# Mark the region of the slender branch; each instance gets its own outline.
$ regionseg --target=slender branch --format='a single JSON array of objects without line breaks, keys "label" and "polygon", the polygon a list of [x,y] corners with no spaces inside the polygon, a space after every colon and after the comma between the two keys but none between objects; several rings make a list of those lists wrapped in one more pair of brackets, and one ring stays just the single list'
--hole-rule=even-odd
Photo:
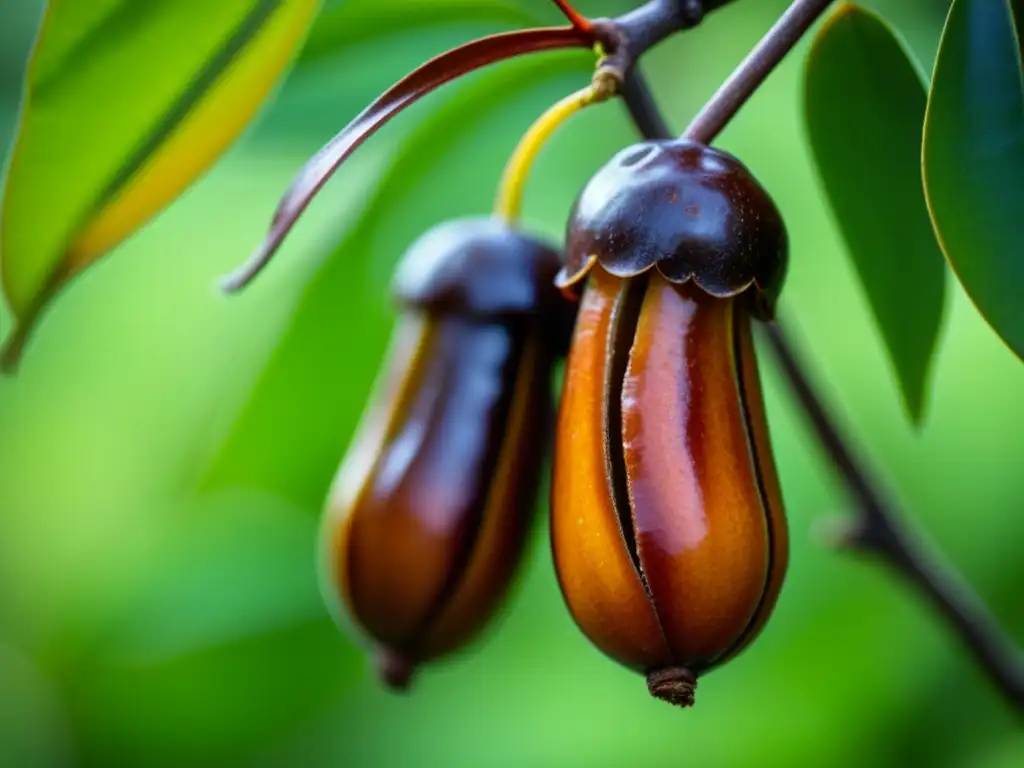
[{"label": "slender branch", "polygon": [[620,92],[632,119],[640,133],[647,138],[666,139],[673,135],[666,121],[657,106],[639,66],[635,66],[627,72]]},{"label": "slender branch", "polygon": [[[684,137],[709,145],[831,3],[832,0],[795,0],[694,118],[683,133]],[[639,130],[649,138],[668,138],[670,134],[635,63],[635,57],[647,49],[636,50],[635,39],[647,42],[653,39],[659,40],[666,23],[665,3],[656,0],[614,20],[612,25],[626,42],[628,51],[622,95]],[[702,14],[724,6],[730,0],[716,1],[703,2],[700,14],[687,17],[689,27],[698,23]],[[636,29],[639,22],[646,19],[650,23],[661,18],[655,33],[643,33]],[[674,32],[688,27],[678,25]],[[595,26],[601,31],[600,20]]]},{"label": "slender branch", "polygon": [[[947,620],[996,687],[1017,710],[1024,710],[1024,657],[982,601],[952,568],[940,563],[902,524],[899,513],[849,446],[811,382],[802,363],[778,324],[766,326],[767,338],[795,398],[808,419],[818,441],[844,481],[859,510],[858,517],[848,525],[840,543],[849,548],[880,556],[910,583],[918,588]],[[708,143],[714,138],[829,2],[797,0],[694,120],[684,135]],[[640,133],[649,139],[669,138],[672,134],[638,68],[633,68],[626,76],[621,94]]]},{"label": "slender branch", "polygon": [[939,564],[905,529],[895,508],[869,476],[869,472],[851,450],[805,372],[805,368],[778,325],[766,326],[766,335],[783,373],[811,425],[818,440],[845,481],[861,512],[845,533],[841,542],[844,547],[878,555],[911,583],[921,590],[946,618],[980,664],[992,682],[1018,710],[1024,711],[1024,658],[983,602],[954,570]]},{"label": "slender branch", "polygon": [[620,37],[622,48],[628,52],[631,60],[638,58],[641,54],[659,43],[675,32],[692,27],[699,23],[703,15],[703,3],[684,0],[652,0],[616,18],[614,23]]},{"label": "slender branch", "polygon": [[589,22],[589,29],[606,49],[607,55],[600,64],[600,68],[610,73],[620,81],[624,81],[642,55],[674,33],[697,26],[702,20],[705,14],[724,6],[733,0],[647,0],[649,1],[613,19],[599,19]]},{"label": "slender branch", "polygon": [[692,121],[683,134],[687,138],[709,145],[785,56],[796,44],[807,30],[828,7],[833,0],[795,0],[785,12]]}]

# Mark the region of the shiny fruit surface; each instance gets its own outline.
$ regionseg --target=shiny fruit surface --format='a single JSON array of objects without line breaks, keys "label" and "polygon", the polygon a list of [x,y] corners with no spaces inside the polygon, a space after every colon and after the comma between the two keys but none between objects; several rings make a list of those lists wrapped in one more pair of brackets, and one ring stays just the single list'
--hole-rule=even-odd
[{"label": "shiny fruit surface", "polygon": [[611,274],[625,279],[654,268],[670,282],[682,284],[692,281],[710,295],[725,298],[751,290],[756,298],[754,309],[761,319],[770,317],[785,275],[787,254],[787,238],[781,215],[769,195],[744,164],[727,152],[685,140],[645,141],[621,150],[591,178],[578,196],[567,225],[566,262],[556,281],[563,290],[579,284],[596,262]]},{"label": "shiny fruit surface", "polygon": [[[564,303],[551,281],[560,260],[549,248],[494,221],[445,224],[413,245],[399,269],[395,290],[404,309],[377,393],[332,488],[322,528],[323,568],[327,589],[336,610],[377,650],[381,675],[394,686],[404,686],[416,664],[451,653],[469,643],[491,620],[509,589],[531,527],[542,459],[552,420],[550,374],[568,326]],[[552,339],[551,327],[563,329]]]},{"label": "shiny fruit surface", "polygon": [[750,329],[750,295],[718,299],[694,284],[674,284],[656,271],[624,280],[595,265],[584,290],[567,367],[557,426],[552,497],[552,543],[559,582],[574,620],[595,645],[611,657],[648,676],[654,693],[687,705],[696,677],[741,651],[761,630],[777,599],[787,564],[787,537],[781,496],[771,453]]}]

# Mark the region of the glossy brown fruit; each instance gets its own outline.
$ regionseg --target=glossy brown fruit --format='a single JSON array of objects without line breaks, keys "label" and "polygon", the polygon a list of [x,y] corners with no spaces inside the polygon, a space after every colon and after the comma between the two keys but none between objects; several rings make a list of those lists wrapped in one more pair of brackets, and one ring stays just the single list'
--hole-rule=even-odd
[{"label": "glossy brown fruit", "polygon": [[556,352],[543,330],[554,323],[568,326],[565,306],[551,282],[559,257],[550,249],[492,220],[449,223],[427,234],[410,249],[398,271],[395,291],[406,312],[393,341],[389,368],[333,488],[322,528],[326,578],[338,608],[377,649],[381,676],[396,688],[407,684],[413,666],[463,647],[488,623],[510,586],[530,527],[544,445],[550,425],[550,373]]},{"label": "glossy brown fruit", "polygon": [[[739,653],[761,630],[775,605],[787,566],[788,548],[782,500],[773,462],[751,334],[751,317],[772,307],[764,286],[780,287],[785,261],[785,236],[775,210],[736,213],[715,189],[746,190],[740,199],[753,200],[754,182],[739,177],[733,163],[711,163],[708,149],[670,149],[613,160],[614,174],[630,194],[606,185],[606,206],[596,199],[600,185],[592,181],[582,195],[572,220],[585,231],[570,231],[569,274],[581,263],[587,276],[569,355],[556,432],[552,504],[552,542],[558,579],[575,622],[600,650],[646,676],[651,694],[683,706],[691,704],[697,677]],[[755,245],[765,249],[758,260],[746,251]],[[689,214],[686,201],[699,201],[697,215]],[[769,228],[766,233],[740,231],[746,226]],[[637,167],[639,178],[615,175]],[[654,216],[648,232],[640,215]]]},{"label": "glossy brown fruit", "polygon": [[781,215],[766,191],[739,160],[725,152],[682,139],[643,142],[620,151],[593,176],[577,198],[567,226],[566,262],[556,281],[565,290],[580,283],[594,263],[600,263],[612,276],[631,277],[654,267],[670,282],[682,284],[692,280],[710,295],[725,298],[753,289],[756,314],[764,320],[770,317],[786,271],[787,239]]}]

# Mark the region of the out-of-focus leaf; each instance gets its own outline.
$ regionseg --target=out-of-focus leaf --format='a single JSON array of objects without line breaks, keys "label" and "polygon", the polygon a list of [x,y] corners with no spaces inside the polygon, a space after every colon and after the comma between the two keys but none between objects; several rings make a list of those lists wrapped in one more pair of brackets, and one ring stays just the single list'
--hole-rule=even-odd
[{"label": "out-of-focus leaf", "polygon": [[924,136],[923,164],[927,199],[942,248],[965,289],[984,318],[1019,357],[1024,358],[1024,79],[1021,50],[1024,14],[1022,3],[1003,0],[956,0],[950,8],[932,78]]},{"label": "out-of-focus leaf", "polygon": [[60,711],[56,688],[31,657],[16,647],[0,639],[0,766],[43,765],[70,765],[72,751],[67,737],[62,738],[56,735],[60,722]]},{"label": "out-of-focus leaf", "polygon": [[3,351],[3,366],[13,368],[36,316],[68,280],[119,243],[183,191],[201,173],[206,170],[248,124],[292,58],[318,8],[319,0],[178,0],[174,2],[132,3],[121,0],[81,0],[50,4],[30,63],[26,99],[6,184],[0,236],[3,286],[18,324]]},{"label": "out-of-focus leaf", "polygon": [[1024,736],[1019,733],[1002,739],[997,743],[989,745],[979,754],[972,755],[972,762],[976,760],[976,768],[1014,768],[1024,762]]},{"label": "out-of-focus leaf", "polygon": [[[390,246],[403,247],[415,237],[417,223],[434,215],[441,200],[448,214],[488,211],[500,169],[500,158],[493,177],[464,178],[457,189],[450,187],[449,173],[458,156],[477,158],[477,165],[512,151],[512,142],[504,150],[491,131],[481,131],[481,123],[499,108],[518,113],[544,108],[538,95],[576,71],[581,82],[586,82],[589,57],[564,55],[548,61],[526,62],[487,76],[431,115],[397,154],[355,229],[349,233],[306,288],[281,339],[204,478],[207,489],[241,484],[279,493],[316,511],[361,411],[374,374],[370,366],[354,367],[348,360],[381,356],[392,318],[382,280],[377,279],[399,257],[398,251],[375,254],[380,264],[368,264],[378,231],[386,230]],[[406,208],[410,188],[433,198],[416,200],[414,209]],[[529,117],[524,116],[521,131],[529,125]]]},{"label": "out-of-focus leaf", "polygon": [[289,733],[321,714],[357,679],[364,660],[343,641],[329,619],[299,623],[215,646],[203,647],[190,654],[143,663],[102,654],[64,679],[64,707],[75,728],[75,764],[153,766],[214,765],[245,765],[246,758],[277,733]]},{"label": "out-of-focus leaf", "polygon": [[229,493],[178,507],[170,526],[105,633],[95,635],[82,654],[71,663],[64,683],[65,705],[76,721],[79,757],[89,764],[185,765],[198,763],[238,764],[240,755],[255,748],[265,734],[293,728],[314,716],[339,695],[362,660],[357,645],[340,634],[330,620],[318,591],[315,556],[317,525],[303,510],[261,493]]},{"label": "out-of-focus leaf", "polygon": [[891,29],[880,17],[853,4],[844,4],[821,29],[810,51],[805,76],[805,116],[810,142],[825,189],[895,369],[906,408],[914,422],[922,420],[930,366],[941,322],[946,281],[945,265],[932,228],[924,198],[920,170],[921,134],[927,98],[918,70]]},{"label": "out-of-focus leaf", "polygon": [[163,663],[169,659],[328,617],[319,594],[314,560],[317,532],[316,525],[302,510],[264,493],[221,493],[174,511],[176,518],[163,536],[160,549],[135,587],[135,595],[106,643],[109,653],[133,664]]},{"label": "out-of-focus leaf", "polygon": [[408,29],[467,20],[493,20],[520,27],[539,26],[546,20],[534,12],[540,8],[507,0],[373,0],[373,2],[348,2],[326,10],[314,25],[300,57],[301,63],[308,63],[335,53],[353,43],[381,35]]}]

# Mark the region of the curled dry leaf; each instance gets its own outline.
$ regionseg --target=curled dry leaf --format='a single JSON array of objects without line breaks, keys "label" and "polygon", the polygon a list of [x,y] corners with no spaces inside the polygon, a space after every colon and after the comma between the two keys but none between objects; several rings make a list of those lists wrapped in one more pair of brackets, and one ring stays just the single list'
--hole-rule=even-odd
[{"label": "curled dry leaf", "polygon": [[304,211],[318,192],[345,160],[368,138],[393,117],[425,95],[446,83],[484,66],[527,53],[573,47],[587,47],[594,41],[586,31],[571,27],[551,27],[501,33],[475,40],[446,52],[432,59],[399,81],[366,108],[316,154],[301,169],[278,205],[268,235],[245,264],[225,278],[222,284],[224,290],[231,292],[244,288],[267,264]]}]

